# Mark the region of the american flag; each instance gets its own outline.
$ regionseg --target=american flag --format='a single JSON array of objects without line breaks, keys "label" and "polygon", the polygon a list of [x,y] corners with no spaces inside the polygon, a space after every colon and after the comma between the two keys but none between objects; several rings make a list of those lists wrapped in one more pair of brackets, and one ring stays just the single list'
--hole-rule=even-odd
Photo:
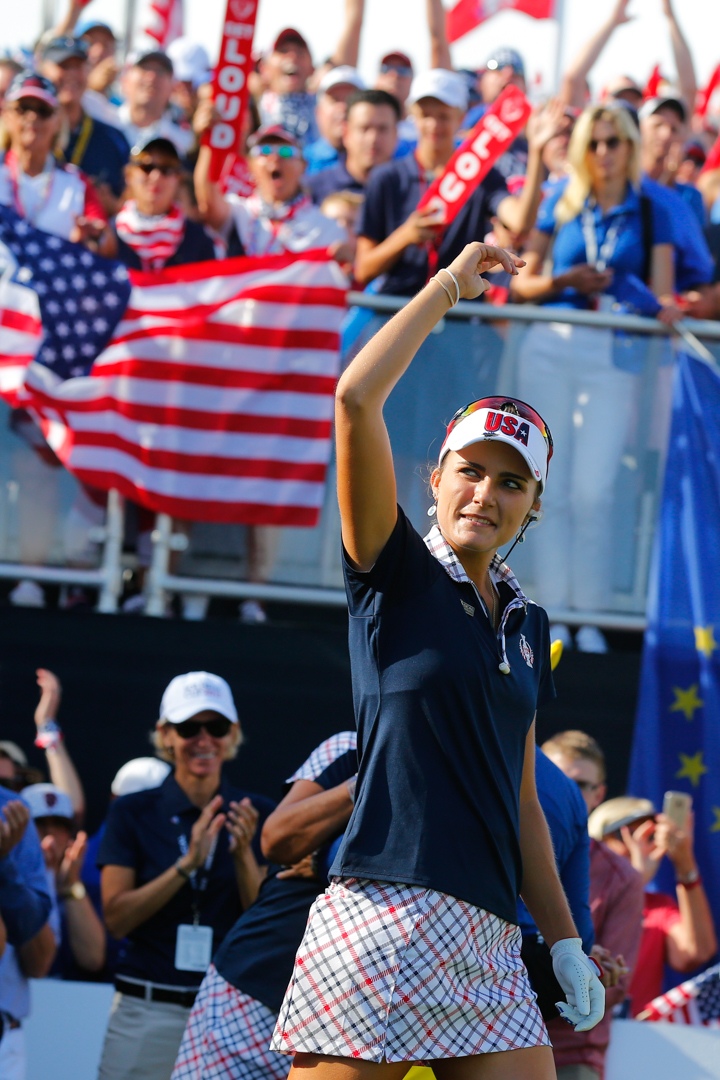
[{"label": "american flag", "polygon": [[130,271],[81,247],[35,229],[6,207],[0,211],[0,328],[0,394],[10,404],[30,410],[61,462],[86,484],[103,489],[116,488],[140,505],[183,519],[265,525],[317,525],[330,455],[334,388],[339,372],[339,331],[346,308],[346,279],[324,251],[189,265],[149,274]]},{"label": "american flag", "polygon": [[667,1021],[676,1023],[700,1025],[715,1028],[720,1027],[720,963],[708,969],[700,975],[681,984],[653,1000],[637,1018],[641,1020],[656,1021]]}]

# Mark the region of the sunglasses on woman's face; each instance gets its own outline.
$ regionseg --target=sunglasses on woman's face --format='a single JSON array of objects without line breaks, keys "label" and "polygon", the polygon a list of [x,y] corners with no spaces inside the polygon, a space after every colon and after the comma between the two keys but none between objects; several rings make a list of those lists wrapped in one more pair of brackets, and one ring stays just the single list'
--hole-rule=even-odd
[{"label": "sunglasses on woman's face", "polygon": [[605,139],[591,139],[588,145],[591,152],[595,154],[600,146],[604,146],[611,151],[617,149],[623,140],[619,136],[615,135]]},{"label": "sunglasses on woman's face", "polygon": [[519,399],[496,396],[482,398],[467,405],[456,412],[447,427],[446,438],[458,423],[480,409],[492,409],[501,412],[515,412],[521,417],[531,422],[538,429],[545,440],[548,448],[548,464],[553,454],[553,442],[551,433],[546,423],[537,411]]},{"label": "sunglasses on woman's face", "polygon": [[136,167],[140,169],[144,174],[149,176],[156,171],[163,177],[175,176],[179,174],[179,170],[176,165],[168,164],[163,164],[152,162],[147,162],[143,163],[135,162]]},{"label": "sunglasses on woman's face", "polygon": [[197,737],[203,729],[213,738],[223,738],[229,733],[231,726],[231,721],[224,717],[218,717],[213,719],[204,721],[187,720],[173,725],[174,729],[182,739],[188,740]]},{"label": "sunglasses on woman's face", "polygon": [[24,116],[31,113],[41,120],[47,120],[55,114],[55,110],[50,106],[40,101],[30,100],[25,101],[21,100],[12,107],[17,114]]}]

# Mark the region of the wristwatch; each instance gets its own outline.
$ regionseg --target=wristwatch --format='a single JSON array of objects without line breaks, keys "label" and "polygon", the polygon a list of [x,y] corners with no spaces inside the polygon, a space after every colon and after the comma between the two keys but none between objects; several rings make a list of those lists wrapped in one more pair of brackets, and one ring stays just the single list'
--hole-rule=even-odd
[{"label": "wristwatch", "polygon": [[700,875],[698,869],[694,868],[684,875],[676,875],[676,883],[688,887],[700,881]]},{"label": "wristwatch", "polygon": [[87,891],[85,885],[81,882],[75,882],[75,883],[62,891],[60,895],[63,899],[70,900],[83,900],[87,895]]}]

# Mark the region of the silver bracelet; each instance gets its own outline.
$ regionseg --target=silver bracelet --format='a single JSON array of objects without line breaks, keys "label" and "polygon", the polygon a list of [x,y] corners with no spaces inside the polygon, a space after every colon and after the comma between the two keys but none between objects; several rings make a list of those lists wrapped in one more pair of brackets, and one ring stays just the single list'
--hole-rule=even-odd
[{"label": "silver bracelet", "polygon": [[453,298],[452,294],[448,286],[436,275],[430,280],[434,281],[441,286],[446,294],[450,303],[451,308],[455,306],[455,302]]},{"label": "silver bracelet", "polygon": [[437,273],[444,272],[448,273],[454,283],[456,291],[456,297],[453,306],[455,306],[459,301],[461,297],[460,290],[460,286],[458,280],[452,271],[447,268],[442,268]]}]

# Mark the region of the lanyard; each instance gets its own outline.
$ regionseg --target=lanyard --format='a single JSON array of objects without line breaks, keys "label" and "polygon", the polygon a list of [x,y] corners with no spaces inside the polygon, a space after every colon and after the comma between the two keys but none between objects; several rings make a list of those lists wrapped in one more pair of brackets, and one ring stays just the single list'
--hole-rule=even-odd
[{"label": "lanyard", "polygon": [[[192,898],[191,903],[194,926],[199,925],[200,917],[200,898],[207,888],[209,873],[213,863],[217,846],[217,835],[213,841],[207,856],[201,868],[191,873],[189,882],[192,890]],[[186,856],[189,850],[188,839],[181,832],[178,836],[178,845],[182,857]]]},{"label": "lanyard", "polygon": [[[427,282],[437,273],[439,258],[439,248],[442,241],[442,234],[434,241],[427,241],[425,247],[428,260],[428,265]],[[415,150],[414,156],[418,171],[418,177],[420,189],[419,203],[427,189],[435,179],[433,173],[423,167]]]},{"label": "lanyard", "polygon": [[582,213],[582,228],[585,245],[587,263],[600,272],[605,271],[617,245],[621,222],[616,220],[608,229],[602,245],[598,250],[596,221],[590,207],[584,206]]},{"label": "lanyard", "polygon": [[46,176],[45,185],[45,192],[40,205],[33,216],[27,214],[21,200],[19,178],[19,167],[16,157],[12,152],[8,152],[5,158],[5,162],[10,178],[15,210],[24,219],[35,225],[50,200],[55,176],[55,166],[52,157],[48,158],[51,164],[48,170],[47,163],[42,175]]},{"label": "lanyard", "polygon": [[[301,194],[291,203],[283,217],[274,218],[264,211],[264,205],[257,195],[253,195],[248,198],[248,205],[253,217],[251,249],[245,252],[250,256],[258,256],[271,251],[273,244],[277,241],[281,243],[284,251],[290,250],[282,242],[279,235],[283,227],[294,219],[299,212],[311,205],[308,197]],[[264,246],[265,250],[261,251],[261,243],[264,238],[262,234],[261,216],[269,227],[271,234],[270,242]]]},{"label": "lanyard", "polygon": [[[88,143],[92,134],[94,125],[90,116],[84,114],[79,135],[69,162],[79,168],[86,151]],[[59,146],[55,152],[56,157],[63,162],[68,160],[64,151]]]}]

